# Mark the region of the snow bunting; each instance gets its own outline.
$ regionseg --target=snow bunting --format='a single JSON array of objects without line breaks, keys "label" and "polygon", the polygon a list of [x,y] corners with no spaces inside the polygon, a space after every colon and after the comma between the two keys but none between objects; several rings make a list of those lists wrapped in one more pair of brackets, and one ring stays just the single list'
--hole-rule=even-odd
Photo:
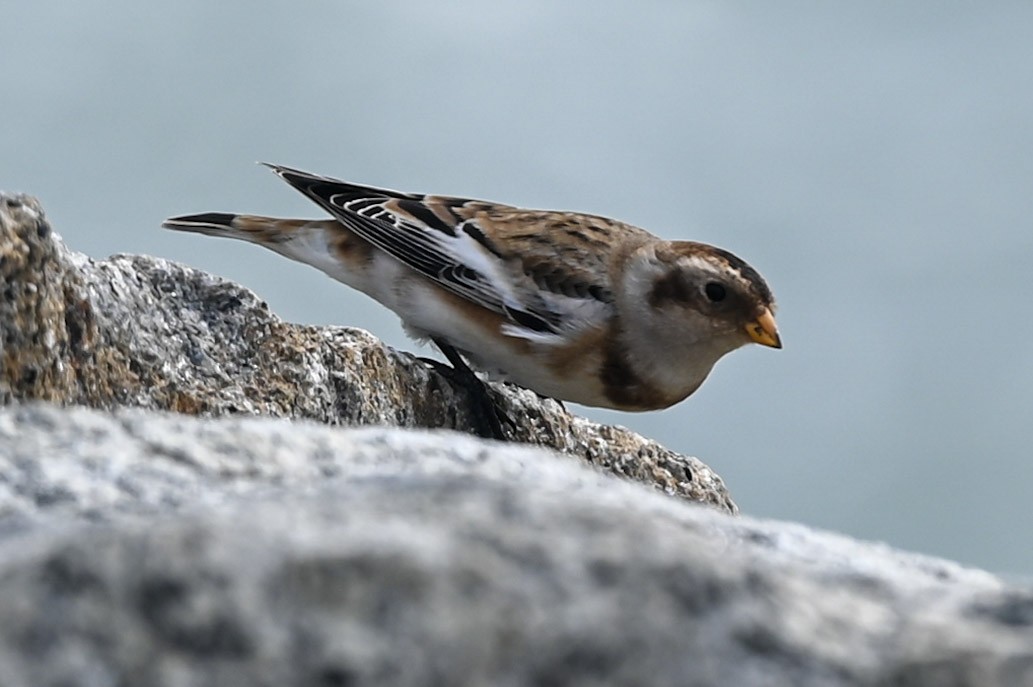
[{"label": "snow bunting", "polygon": [[[410,336],[435,342],[457,369],[475,379],[464,363],[552,398],[627,411],[666,409],[696,391],[720,357],[750,342],[780,349],[772,293],[761,275],[743,260],[724,250],[698,242],[663,240],[638,227],[599,216],[569,212],[529,210],[486,201],[406,193],[359,185],[271,164],[271,170],[334,217],[326,220],[282,219],[238,214],[210,213],[172,217],[163,224],[166,228],[250,241],[307,264],[368,295],[398,314]],[[500,423],[489,419],[491,434],[500,435]]]}]

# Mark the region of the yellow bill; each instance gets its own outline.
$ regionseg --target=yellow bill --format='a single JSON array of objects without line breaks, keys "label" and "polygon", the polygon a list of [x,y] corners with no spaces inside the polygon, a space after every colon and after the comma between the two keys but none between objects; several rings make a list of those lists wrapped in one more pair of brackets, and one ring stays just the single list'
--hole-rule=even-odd
[{"label": "yellow bill", "polygon": [[745,328],[747,333],[753,342],[777,349],[783,348],[775,320],[769,308],[764,308],[760,315],[753,321],[748,323]]}]

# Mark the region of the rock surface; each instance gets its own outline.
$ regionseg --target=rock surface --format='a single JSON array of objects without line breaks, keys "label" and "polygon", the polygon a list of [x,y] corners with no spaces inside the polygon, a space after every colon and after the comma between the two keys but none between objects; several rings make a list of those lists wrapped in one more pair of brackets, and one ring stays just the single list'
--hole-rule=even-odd
[{"label": "rock surface", "polygon": [[[51,229],[37,200],[27,196],[0,195],[0,403],[40,400],[105,408],[132,406],[209,416],[243,414],[314,420],[333,425],[378,425],[473,430],[466,391],[453,389],[447,381],[411,355],[396,352],[362,330],[291,325],[280,320],[253,293],[237,285],[175,263],[144,256],[118,256],[97,262],[67,249]],[[493,385],[501,409],[517,422],[514,440],[556,449],[629,478],[653,484],[664,491],[733,512],[736,508],[719,476],[699,460],[676,453],[625,429],[597,424],[568,414],[559,404],[513,386]]]},{"label": "rock surface", "polygon": [[493,444],[450,433],[338,428],[260,418],[204,420],[132,409],[110,412],[35,404],[0,409],[0,685],[6,685],[475,685],[1033,685],[1033,592],[1008,587],[987,573],[795,526],[731,517],[529,447]]},{"label": "rock surface", "polygon": [[185,268],[149,258],[118,257],[95,263],[62,247],[30,198],[0,200],[0,687],[459,685],[735,685],[954,687],[1033,685],[1033,592],[987,573],[795,525],[738,518],[720,480],[705,467],[622,430],[592,425],[529,393],[501,387],[496,391],[528,442],[559,449],[481,441],[459,433],[326,425],[391,424],[469,428],[461,394],[420,364],[353,330],[294,327],[279,321],[248,291]]}]

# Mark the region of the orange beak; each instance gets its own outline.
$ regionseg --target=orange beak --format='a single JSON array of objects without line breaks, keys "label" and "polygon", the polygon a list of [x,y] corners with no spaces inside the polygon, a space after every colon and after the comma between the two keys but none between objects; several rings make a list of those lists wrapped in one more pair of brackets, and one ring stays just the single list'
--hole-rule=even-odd
[{"label": "orange beak", "polygon": [[745,329],[747,334],[753,342],[769,347],[780,349],[782,345],[775,320],[769,308],[764,308],[760,314],[754,321],[747,323]]}]

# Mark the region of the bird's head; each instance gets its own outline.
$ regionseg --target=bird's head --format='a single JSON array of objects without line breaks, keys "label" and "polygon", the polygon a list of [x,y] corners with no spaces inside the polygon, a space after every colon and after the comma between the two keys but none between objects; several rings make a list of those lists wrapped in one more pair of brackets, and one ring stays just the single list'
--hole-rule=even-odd
[{"label": "bird's head", "polygon": [[773,313],[775,308],[773,294],[762,276],[750,265],[730,252],[702,243],[678,241],[657,249],[652,267],[647,272],[643,291],[648,307],[663,315],[662,320],[680,323],[692,343],[708,340],[721,343],[730,350],[750,342],[781,349],[782,344]]}]

